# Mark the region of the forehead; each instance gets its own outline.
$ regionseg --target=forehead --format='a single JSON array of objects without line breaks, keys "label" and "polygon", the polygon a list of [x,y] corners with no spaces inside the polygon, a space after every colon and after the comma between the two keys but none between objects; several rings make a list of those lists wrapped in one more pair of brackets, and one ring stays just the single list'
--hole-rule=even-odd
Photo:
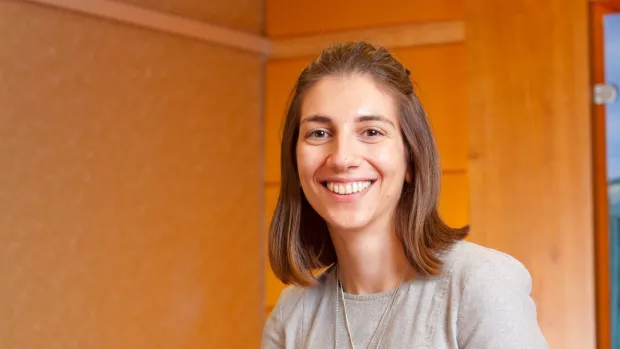
[{"label": "forehead", "polygon": [[335,75],[324,77],[308,90],[302,102],[301,113],[302,118],[312,115],[325,115],[336,121],[346,121],[362,115],[381,115],[397,124],[398,120],[397,106],[394,99],[386,89],[382,89],[369,75]]}]

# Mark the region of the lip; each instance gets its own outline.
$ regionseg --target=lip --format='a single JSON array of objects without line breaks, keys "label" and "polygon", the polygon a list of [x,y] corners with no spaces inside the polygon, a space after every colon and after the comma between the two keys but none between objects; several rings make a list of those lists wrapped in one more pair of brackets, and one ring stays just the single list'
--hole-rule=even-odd
[{"label": "lip", "polygon": [[[327,194],[329,198],[337,202],[351,202],[356,200],[362,197],[371,190],[374,185],[377,181],[376,179],[330,179],[326,180],[321,180],[319,183],[320,185]],[[371,183],[369,187],[362,191],[357,193],[349,194],[344,195],[335,193],[328,189],[326,185],[327,182],[340,183],[345,183],[356,182],[359,181],[370,181]]]},{"label": "lip", "polygon": [[323,178],[318,181],[323,185],[325,182],[342,183],[361,182],[366,181],[370,181],[374,183],[377,179],[375,178],[366,178],[361,177],[357,178]]}]

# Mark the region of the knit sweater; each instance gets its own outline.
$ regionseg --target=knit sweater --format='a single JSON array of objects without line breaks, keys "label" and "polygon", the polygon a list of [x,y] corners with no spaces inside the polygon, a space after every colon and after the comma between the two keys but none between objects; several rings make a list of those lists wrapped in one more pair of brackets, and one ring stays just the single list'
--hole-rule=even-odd
[{"label": "knit sweater", "polygon": [[[535,304],[530,296],[532,279],[524,266],[509,255],[465,241],[454,243],[451,249],[441,256],[445,266],[439,276],[419,276],[405,282],[398,293],[389,320],[377,329],[382,314],[395,290],[372,294],[361,295],[345,294],[347,316],[355,348],[375,348],[382,333],[381,348],[443,348],[484,349],[549,348],[537,323]],[[336,296],[336,278],[334,268],[330,268],[321,276],[317,285],[309,287],[290,286],[283,291],[264,328],[262,344],[262,349],[334,348],[336,335],[339,348],[351,348],[344,320],[342,299]],[[336,317],[336,301],[340,314]],[[375,330],[378,334],[372,339]]]}]

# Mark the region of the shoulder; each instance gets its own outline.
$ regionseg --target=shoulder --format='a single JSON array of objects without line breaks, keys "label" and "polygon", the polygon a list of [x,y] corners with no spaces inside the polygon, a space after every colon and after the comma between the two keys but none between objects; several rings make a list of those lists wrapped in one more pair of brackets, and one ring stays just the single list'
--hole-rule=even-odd
[{"label": "shoulder", "polygon": [[303,304],[310,305],[323,296],[330,286],[331,285],[335,287],[335,281],[332,268],[329,268],[317,277],[317,281],[315,285],[309,286],[303,286],[291,285],[284,289],[281,293],[276,306],[279,310],[282,316],[286,318],[292,312]]},{"label": "shoulder", "polygon": [[304,308],[310,309],[316,306],[320,300],[331,287],[335,287],[335,280],[331,268],[323,272],[317,279],[317,284],[310,286],[303,286],[291,285],[287,287],[282,291],[269,319],[272,322],[276,322],[280,324],[287,322],[303,315]]},{"label": "shoulder", "polygon": [[459,347],[466,348],[495,347],[508,348],[549,348],[537,323],[536,307],[531,295],[532,281],[529,273],[523,264],[508,254],[467,242],[458,242],[446,256],[446,266],[452,285],[456,325]]},{"label": "shoulder", "polygon": [[286,346],[285,342],[293,340],[295,336],[290,336],[285,333],[297,333],[301,331],[302,321],[305,310],[317,304],[321,294],[325,292],[326,285],[323,283],[317,283],[317,285],[305,287],[292,285],[287,287],[282,291],[276,304],[268,318],[263,329],[262,344],[262,349],[282,348]]},{"label": "shoulder", "polygon": [[286,318],[288,314],[289,314],[301,303],[305,293],[307,287],[298,286],[294,285],[290,285],[281,292],[275,307],[274,306],[273,312],[278,312],[278,316]]},{"label": "shoulder", "polygon": [[451,250],[446,253],[444,262],[446,270],[451,276],[452,279],[460,284],[462,292],[468,284],[487,283],[495,283],[499,282],[514,286],[518,286],[528,293],[531,291],[531,276],[523,264],[509,254],[466,241],[461,241],[454,244]]}]

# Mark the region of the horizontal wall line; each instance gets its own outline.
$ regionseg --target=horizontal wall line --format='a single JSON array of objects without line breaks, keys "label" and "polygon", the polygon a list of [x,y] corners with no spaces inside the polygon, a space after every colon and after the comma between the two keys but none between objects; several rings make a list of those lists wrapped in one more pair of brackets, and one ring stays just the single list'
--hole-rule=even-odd
[{"label": "horizontal wall line", "polygon": [[183,17],[151,10],[140,7],[107,0],[23,0],[28,2],[55,7],[80,13],[134,25],[163,32],[174,34],[228,47],[261,54],[269,55],[271,44],[269,40],[261,36]]},{"label": "horizontal wall line", "polygon": [[465,169],[442,169],[441,173],[443,174],[441,175],[452,175],[467,174],[469,170]]},{"label": "horizontal wall line", "polygon": [[365,40],[371,43],[391,48],[396,48],[435,44],[443,44],[465,41],[465,26],[463,21],[446,21],[444,22],[436,22],[418,23],[387,27],[382,27],[327,33],[301,37],[282,39],[272,39],[272,51],[270,57],[275,59],[310,56],[318,55],[323,48],[338,42]]},{"label": "horizontal wall line", "polygon": [[390,48],[395,48],[461,42],[465,40],[465,30],[463,21],[431,22],[336,32],[284,39],[270,39],[257,35],[171,14],[164,13],[136,6],[109,0],[22,0],[32,3],[49,6],[150,29],[191,38],[236,49],[260,54],[276,59],[310,56],[318,55],[324,47],[336,42],[363,40]]}]

